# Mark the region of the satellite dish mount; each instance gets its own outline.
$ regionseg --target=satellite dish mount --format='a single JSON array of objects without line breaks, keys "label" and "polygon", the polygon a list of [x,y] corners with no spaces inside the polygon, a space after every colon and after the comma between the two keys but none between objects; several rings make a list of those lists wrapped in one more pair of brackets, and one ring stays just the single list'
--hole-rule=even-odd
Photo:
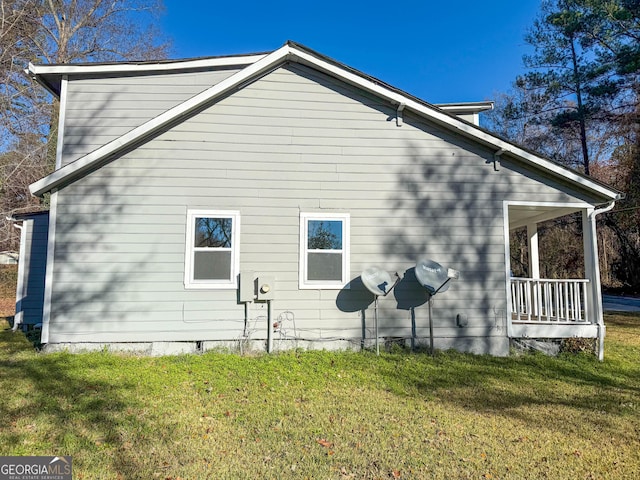
[{"label": "satellite dish mount", "polygon": [[400,278],[397,272],[395,274],[396,280],[392,284],[392,277],[387,271],[377,266],[373,266],[364,270],[361,275],[362,282],[369,291],[374,294],[374,320],[375,338],[376,354],[379,355],[378,315],[378,298],[381,296],[385,297],[390,293],[400,280]]},{"label": "satellite dish mount", "polygon": [[450,280],[459,278],[459,271],[450,268],[446,268],[434,261],[426,259],[422,259],[417,262],[415,268],[415,276],[419,283],[428,290],[429,296],[428,302],[429,308],[429,322],[430,344],[430,351],[433,356],[434,352],[434,344],[432,314],[432,300],[435,295],[440,292],[444,292],[449,289]]}]

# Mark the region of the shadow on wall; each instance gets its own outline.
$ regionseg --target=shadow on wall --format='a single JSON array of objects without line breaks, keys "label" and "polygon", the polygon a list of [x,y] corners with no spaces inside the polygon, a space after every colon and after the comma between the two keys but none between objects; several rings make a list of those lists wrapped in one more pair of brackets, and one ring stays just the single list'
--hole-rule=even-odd
[{"label": "shadow on wall", "polygon": [[[126,321],[131,313],[118,308],[121,297],[125,292],[131,299],[136,297],[135,288],[128,292],[125,287],[142,283],[138,277],[159,245],[152,231],[147,235],[133,233],[134,225],[119,198],[135,183],[112,175],[102,168],[99,179],[92,178],[90,184],[75,184],[68,187],[79,191],[60,199],[57,214],[52,316],[51,329],[61,333],[72,334],[83,330],[82,324],[108,322],[110,330],[117,331],[117,323]],[[83,198],[80,204],[68,202],[70,198],[75,203],[78,198]],[[142,238],[147,238],[146,248],[142,248]],[[90,341],[90,337],[80,337],[78,341]],[[65,322],[57,322],[58,318],[64,318]]]},{"label": "shadow on wall", "polygon": [[396,286],[393,292],[397,304],[396,308],[399,310],[407,310],[411,312],[411,316],[414,317],[415,313],[414,309],[423,305],[429,301],[429,295],[426,289],[420,284],[415,275],[415,267],[412,267],[405,271],[400,281]]},{"label": "shadow on wall", "polygon": [[[395,170],[396,187],[384,202],[392,217],[383,229],[384,241],[379,253],[379,263],[406,269],[394,292],[395,310],[386,305],[380,320],[380,336],[405,336],[410,324],[411,336],[428,337],[428,309],[424,306],[429,299],[428,293],[416,279],[414,267],[419,259],[429,259],[460,271],[460,277],[446,293],[438,295],[433,304],[435,336],[459,337],[462,343],[455,344],[464,348],[469,337],[468,345],[474,344],[473,350],[491,350],[491,337],[506,334],[506,318],[503,205],[514,187],[510,176],[494,170],[490,152],[406,117],[404,121],[436,137],[438,148],[433,148],[433,143],[423,146],[413,143],[407,143],[408,159]],[[351,293],[342,291],[336,306],[344,311],[366,310],[354,300],[363,296],[353,288]],[[455,323],[458,313],[469,319],[463,327]]]},{"label": "shadow on wall", "polygon": [[[460,337],[469,335],[484,337],[505,333],[495,326],[504,326],[506,321],[505,276],[503,228],[503,202],[512,191],[511,176],[494,170],[490,153],[456,138],[433,129],[428,131],[454,147],[440,150],[422,148],[416,144],[408,144],[408,149],[413,162],[398,169],[398,195],[391,200],[394,211],[403,212],[405,220],[401,227],[388,229],[384,253],[399,262],[414,262],[420,258],[429,258],[460,271],[460,277],[444,295],[439,295],[433,305],[435,333],[438,337],[438,328],[447,329],[455,326],[456,314],[462,313],[468,316],[471,329],[457,328]],[[409,298],[418,292],[410,292]]]},{"label": "shadow on wall", "polygon": [[[420,284],[415,275],[415,267],[411,267],[401,276],[388,296],[380,296],[381,307],[385,307],[392,303],[391,299],[395,300],[395,309],[409,312],[411,333],[410,338],[413,346],[417,337],[415,309],[427,303],[430,297],[428,291]],[[371,326],[367,327],[367,311],[375,303],[375,295],[365,287],[359,275],[351,281],[348,286],[339,291],[336,304],[341,311],[351,313],[360,311],[362,322],[362,341],[373,338],[375,333]]]},{"label": "shadow on wall", "polygon": [[[125,213],[126,204],[121,200],[126,192],[140,183],[125,172],[118,172],[108,167],[111,161],[116,161],[128,152],[121,152],[116,159],[106,162],[98,171],[62,188],[58,194],[56,209],[55,240],[51,319],[49,325],[50,340],[55,340],[57,333],[80,341],[95,341],[95,336],[89,335],[85,325],[104,323],[102,327],[94,328],[93,334],[106,330],[116,331],[119,325],[126,321],[130,313],[118,308],[118,300],[129,283],[134,282],[158,247],[158,237],[151,229],[153,225],[146,225],[149,230],[147,236],[142,232],[134,239],[135,220],[130,219],[131,209]],[[73,132],[74,143],[78,145],[91,144],[88,138],[95,134],[95,127],[74,127]],[[105,99],[104,104],[108,104],[111,99]]]}]

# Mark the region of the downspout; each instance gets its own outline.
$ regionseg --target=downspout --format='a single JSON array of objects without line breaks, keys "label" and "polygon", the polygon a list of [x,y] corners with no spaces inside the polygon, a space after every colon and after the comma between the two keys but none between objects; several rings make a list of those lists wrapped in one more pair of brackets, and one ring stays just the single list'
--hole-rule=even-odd
[{"label": "downspout", "polygon": [[615,200],[612,200],[607,206],[594,210],[588,215],[590,226],[589,226],[592,237],[592,253],[594,261],[594,272],[593,270],[594,285],[592,291],[594,295],[594,313],[597,319],[598,358],[599,362],[604,360],[604,340],[606,332],[606,328],[604,324],[603,315],[602,297],[598,256],[598,252],[596,230],[596,219],[597,215],[610,211],[615,205]]}]

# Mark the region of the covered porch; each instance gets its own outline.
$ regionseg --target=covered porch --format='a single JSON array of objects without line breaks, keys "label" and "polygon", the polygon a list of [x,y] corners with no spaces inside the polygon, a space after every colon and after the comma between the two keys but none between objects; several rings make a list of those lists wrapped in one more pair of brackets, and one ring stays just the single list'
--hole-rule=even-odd
[{"label": "covered porch", "polygon": [[[598,356],[602,360],[605,331],[603,316],[595,217],[613,207],[613,202],[599,209],[590,204],[581,203],[505,202],[505,255],[508,314],[506,318],[509,338],[535,338],[556,339],[578,337],[598,339]],[[570,214],[579,214],[582,228],[582,249],[584,256],[584,276],[580,278],[541,278],[538,227],[540,223]],[[527,251],[526,271],[524,276],[514,276],[511,262],[510,241],[515,231],[522,228],[526,229]]]}]

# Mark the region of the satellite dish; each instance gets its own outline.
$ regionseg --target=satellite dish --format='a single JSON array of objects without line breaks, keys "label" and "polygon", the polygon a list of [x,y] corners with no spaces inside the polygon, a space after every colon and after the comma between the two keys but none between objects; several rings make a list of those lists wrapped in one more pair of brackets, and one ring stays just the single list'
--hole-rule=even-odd
[{"label": "satellite dish", "polygon": [[446,291],[449,287],[449,280],[453,278],[458,278],[459,272],[455,270],[446,268],[434,261],[426,259],[424,259],[417,262],[415,269],[415,275],[420,284],[421,284],[428,290],[429,294],[433,295],[437,293]]},{"label": "satellite dish", "polygon": [[387,271],[376,266],[374,266],[364,270],[361,275],[362,282],[368,290],[377,296],[386,296],[394,286],[391,276]]},{"label": "satellite dish", "polygon": [[362,282],[368,290],[374,294],[374,318],[375,340],[376,352],[379,356],[378,312],[378,298],[381,296],[386,296],[396,285],[400,279],[397,273],[395,274],[397,278],[395,282],[392,283],[391,275],[385,270],[375,265],[364,270],[361,275]]}]

